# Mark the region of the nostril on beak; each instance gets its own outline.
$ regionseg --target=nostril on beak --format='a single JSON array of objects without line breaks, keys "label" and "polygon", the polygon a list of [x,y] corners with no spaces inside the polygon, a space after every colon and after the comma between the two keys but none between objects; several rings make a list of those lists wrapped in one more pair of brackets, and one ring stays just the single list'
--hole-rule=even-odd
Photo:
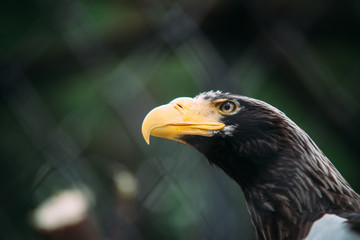
[{"label": "nostril on beak", "polygon": [[181,104],[177,103],[176,105],[180,108],[183,109],[183,106]]}]

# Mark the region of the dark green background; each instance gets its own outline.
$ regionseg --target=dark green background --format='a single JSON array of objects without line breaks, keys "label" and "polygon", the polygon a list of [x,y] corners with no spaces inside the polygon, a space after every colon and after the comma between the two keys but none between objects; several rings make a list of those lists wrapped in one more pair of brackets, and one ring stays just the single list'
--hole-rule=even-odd
[{"label": "dark green background", "polygon": [[[241,191],[237,185],[218,169],[209,166],[205,158],[191,147],[161,139],[152,138],[148,147],[140,134],[141,122],[150,109],[180,96],[194,96],[200,92],[218,89],[261,99],[279,108],[308,133],[355,189],[360,193],[360,120],[359,116],[360,90],[359,86],[360,66],[360,2],[356,0],[309,0],[177,1],[53,0],[34,0],[30,1],[9,1],[2,3],[0,14],[1,37],[0,80],[0,147],[0,239],[41,239],[30,224],[31,213],[41,202],[60,190],[86,185],[94,196],[92,210],[103,236],[112,239],[253,239],[254,235]],[[131,214],[115,210],[123,203],[117,200],[113,179],[115,173],[125,168],[132,172],[138,181],[138,197],[131,202],[135,207]]]}]

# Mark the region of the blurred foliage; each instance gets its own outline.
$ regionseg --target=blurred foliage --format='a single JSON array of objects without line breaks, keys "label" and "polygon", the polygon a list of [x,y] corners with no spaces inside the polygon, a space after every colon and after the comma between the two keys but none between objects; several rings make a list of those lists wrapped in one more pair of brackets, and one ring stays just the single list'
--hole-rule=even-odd
[{"label": "blurred foliage", "polygon": [[[0,154],[0,211],[1,239],[41,239],[31,225],[30,217],[33,209],[52,194],[62,189],[86,186],[94,196],[93,210],[103,235],[111,239],[253,239],[252,228],[240,188],[221,171],[208,165],[206,159],[194,149],[178,143],[152,138],[151,147],[147,146],[140,133],[141,121],[150,109],[180,96],[193,96],[202,91],[220,89],[261,99],[281,109],[310,135],[355,189],[360,193],[360,180],[358,176],[360,149],[359,83],[360,69],[360,5],[357,0],[283,1],[244,0],[178,1],[57,0],[53,1],[6,1],[1,7],[0,110],[1,123]],[[123,211],[124,202],[116,193],[113,175],[125,167],[138,178],[138,197],[132,201],[135,209]]]}]

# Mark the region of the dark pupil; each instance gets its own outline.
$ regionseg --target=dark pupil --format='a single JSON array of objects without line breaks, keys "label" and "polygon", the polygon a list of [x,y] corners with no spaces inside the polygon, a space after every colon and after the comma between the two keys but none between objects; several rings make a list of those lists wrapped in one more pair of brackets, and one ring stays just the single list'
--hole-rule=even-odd
[{"label": "dark pupil", "polygon": [[231,109],[231,104],[228,102],[226,102],[223,107],[224,110],[227,111]]}]

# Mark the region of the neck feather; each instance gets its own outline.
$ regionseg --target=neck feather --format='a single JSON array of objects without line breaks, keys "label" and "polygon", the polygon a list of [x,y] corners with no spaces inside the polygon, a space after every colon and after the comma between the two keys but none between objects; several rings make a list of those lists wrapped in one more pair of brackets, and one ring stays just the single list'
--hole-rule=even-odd
[{"label": "neck feather", "polygon": [[[287,129],[286,139],[279,143],[272,149],[266,145],[266,141],[242,142],[239,147],[230,142],[223,141],[227,148],[227,152],[220,155],[215,152],[217,148],[211,148],[214,150],[204,152],[210,161],[220,167],[242,187],[247,203],[248,208],[258,239],[298,239],[306,237],[313,221],[319,218],[325,213],[332,213],[343,215],[356,211],[360,212],[360,197],[352,189],[346,181],[306,133],[294,124],[288,124]],[[251,151],[243,151],[246,144],[253,148],[255,143],[267,151],[255,154]],[[220,146],[222,150],[224,146]]]}]

